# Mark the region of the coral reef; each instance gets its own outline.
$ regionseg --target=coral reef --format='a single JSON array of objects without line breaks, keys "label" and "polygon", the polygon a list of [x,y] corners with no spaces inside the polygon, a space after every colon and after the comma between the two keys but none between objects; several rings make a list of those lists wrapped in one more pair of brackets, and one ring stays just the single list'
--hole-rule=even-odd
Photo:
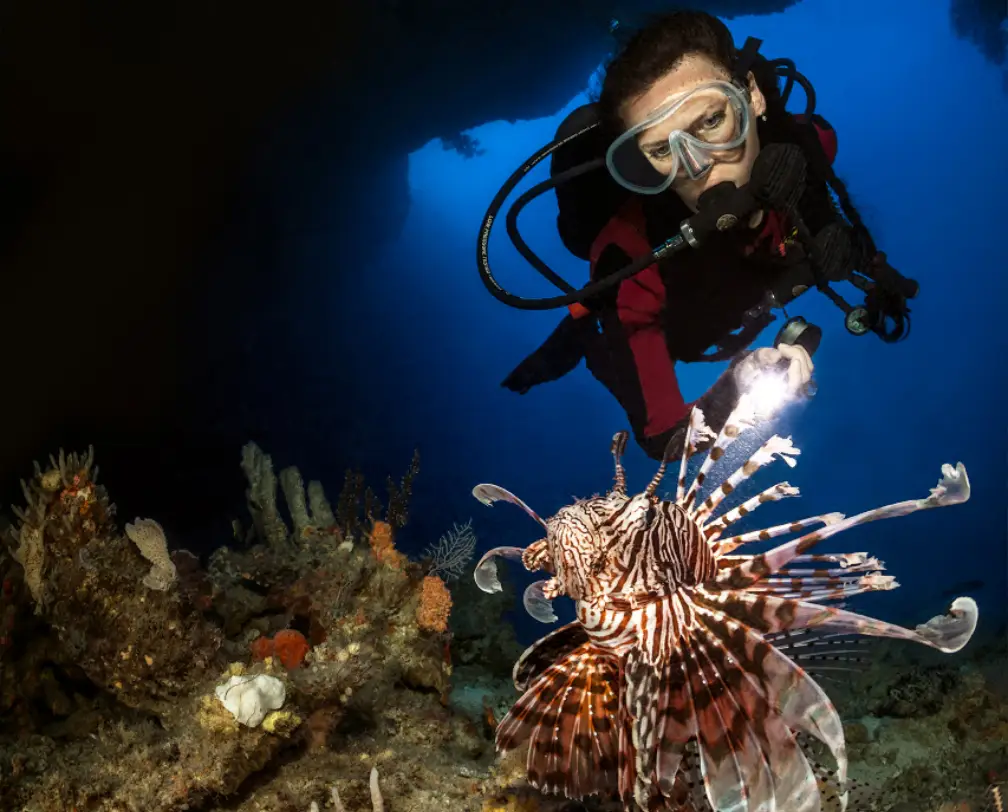
[{"label": "coral reef", "polygon": [[241,454],[252,526],[236,530],[245,547],[216,549],[204,570],[196,556],[177,549],[158,521],[138,519],[119,530],[113,505],[96,479],[92,453],[61,455],[23,484],[26,501],[0,555],[0,616],[5,624],[0,643],[0,807],[27,811],[63,809],[161,810],[240,807],[247,796],[253,808],[302,809],[336,785],[349,809],[355,808],[357,775],[365,762],[390,762],[387,782],[402,797],[406,784],[424,786],[419,763],[405,764],[388,749],[389,741],[439,743],[434,752],[456,778],[459,799],[469,791],[454,769],[460,754],[484,755],[488,746],[472,723],[447,711],[451,672],[448,622],[453,598],[441,578],[395,549],[395,531],[405,523],[417,457],[400,484],[391,482],[387,507],[351,473],[334,512],[317,481],[305,487],[295,467],[274,476],[270,457],[250,443]]},{"label": "coral reef", "polygon": [[[305,484],[296,468],[274,474],[271,458],[252,443],[242,451],[250,522],[235,527],[238,543],[215,550],[203,564],[157,521],[140,518],[120,528],[90,453],[58,455],[23,484],[25,499],[0,551],[0,812],[229,810],[233,812],[364,812],[532,812],[619,810],[609,798],[577,804],[530,790],[521,780],[525,765],[493,756],[493,729],[516,697],[510,670],[523,649],[505,615],[517,602],[505,575],[503,592],[484,596],[464,570],[475,543],[471,525],[456,525],[417,562],[397,547],[397,533],[406,521],[417,457],[383,506],[356,473],[349,473],[333,510],[320,483]],[[854,778],[868,789],[853,794],[851,809],[930,812],[994,809],[992,790],[1008,772],[1008,649],[1000,642],[973,650],[952,665],[897,645],[876,647],[867,667],[831,687],[845,720]]]},{"label": "coral reef", "polygon": [[60,455],[45,472],[37,464],[34,478],[22,484],[27,505],[17,509],[19,523],[11,532],[18,545],[12,554],[19,565],[37,617],[51,633],[42,636],[36,632],[26,642],[29,655],[85,677],[96,687],[112,693],[120,703],[161,716],[171,715],[180,696],[192,694],[216,660],[222,639],[216,629],[204,621],[200,612],[167,589],[175,567],[168,557],[164,534],[156,524],[140,521],[133,527],[142,547],[116,529],[114,511],[103,488],[97,484],[92,451],[85,455]]}]

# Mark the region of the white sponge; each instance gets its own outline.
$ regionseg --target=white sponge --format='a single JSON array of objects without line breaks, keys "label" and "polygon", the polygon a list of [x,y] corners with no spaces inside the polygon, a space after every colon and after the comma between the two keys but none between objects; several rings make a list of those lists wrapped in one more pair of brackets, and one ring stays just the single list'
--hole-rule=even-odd
[{"label": "white sponge", "polygon": [[285,701],[285,687],[282,681],[272,676],[261,674],[254,676],[232,676],[227,682],[216,687],[216,695],[225,707],[242,724],[254,728],[260,724],[268,712],[280,709]]}]

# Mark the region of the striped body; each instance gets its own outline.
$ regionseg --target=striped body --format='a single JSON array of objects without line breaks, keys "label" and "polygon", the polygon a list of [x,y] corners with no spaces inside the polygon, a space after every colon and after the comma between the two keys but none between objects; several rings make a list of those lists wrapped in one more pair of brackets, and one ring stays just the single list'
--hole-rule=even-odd
[{"label": "striped body", "polygon": [[690,621],[689,605],[676,598],[681,587],[692,587],[715,576],[715,560],[696,523],[681,507],[665,500],[654,504],[651,498],[642,496],[626,500],[604,517],[595,502],[612,503],[611,497],[597,498],[563,508],[548,521],[549,538],[553,540],[551,552],[553,560],[561,562],[558,568],[569,581],[583,587],[574,591],[576,616],[592,641],[601,648],[623,656],[632,648],[641,648],[652,662],[670,655]]},{"label": "striped body", "polygon": [[[726,529],[761,504],[797,495],[798,489],[782,482],[718,516],[714,515],[727,494],[777,456],[792,466],[799,451],[786,438],[771,437],[736,471],[699,499],[713,464],[754,420],[753,406],[744,397],[716,439],[694,409],[673,500],[657,496],[668,459],[642,493],[628,496],[621,458],[627,434],[614,436],[615,485],[608,494],[574,502],[544,522],[518,498],[494,485],[479,485],[473,492],[482,502],[508,501],[520,506],[544,527],[546,536],[525,548],[498,548],[487,553],[476,568],[476,581],[486,592],[500,589],[494,558],[519,558],[527,569],[551,574],[526,590],[525,606],[538,620],[554,621],[550,601],[565,595],[574,601],[577,619],[531,645],[515,665],[514,680],[522,695],[496,730],[499,752],[525,747],[528,782],[546,791],[578,798],[594,794],[618,794],[627,809],[734,812],[814,812],[845,808],[847,763],[842,724],[830,700],[802,664],[818,665],[803,645],[826,646],[852,634],[911,639],[950,653],[964,647],[976,627],[977,608],[969,598],[956,598],[949,613],[910,630],[847,611],[835,604],[860,593],[895,588],[879,561],[863,553],[821,555],[808,552],[821,541],[856,524],[965,501],[970,489],[964,468],[943,467],[943,478],[927,498],[890,505],[848,518],[832,513],[724,539]],[[822,771],[809,762],[801,741],[818,739],[830,753],[835,791],[827,793]],[[756,556],[734,553],[745,542],[803,533],[800,537]],[[690,487],[686,485],[687,461],[707,438],[716,440]],[[793,644],[788,637],[815,629],[817,635]]]}]

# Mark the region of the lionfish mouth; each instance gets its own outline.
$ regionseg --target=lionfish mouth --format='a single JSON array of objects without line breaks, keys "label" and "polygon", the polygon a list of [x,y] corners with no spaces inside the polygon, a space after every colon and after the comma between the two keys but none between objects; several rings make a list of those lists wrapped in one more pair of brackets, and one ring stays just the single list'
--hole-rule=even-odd
[{"label": "lionfish mouth", "polygon": [[[971,491],[963,463],[942,466],[942,476],[929,495],[849,516],[830,513],[726,537],[728,528],[761,505],[800,494],[797,488],[784,481],[719,514],[724,498],[776,457],[793,467],[800,452],[787,437],[771,436],[740,468],[700,495],[714,464],[755,420],[755,405],[744,395],[716,438],[697,407],[691,415],[674,499],[658,500],[655,519],[646,530],[622,528],[614,510],[602,576],[622,575],[604,582],[625,584],[648,550],[668,553],[661,566],[687,566],[681,523],[685,515],[693,525],[689,537],[705,547],[705,572],[713,557],[713,578],[675,589],[661,600],[634,601],[621,594],[604,595],[605,601],[576,600],[577,620],[552,632],[531,646],[514,666],[514,683],[522,695],[495,731],[500,753],[526,747],[527,781],[544,791],[579,798],[594,794],[619,794],[627,808],[736,812],[810,812],[847,808],[848,767],[842,721],[815,677],[828,674],[822,656],[843,660],[853,635],[912,640],[947,653],[959,652],[971,638],[978,620],[977,604],[970,597],[957,597],[946,614],[910,629],[845,610],[844,602],[860,593],[895,589],[898,585],[878,559],[862,552],[831,554],[812,553],[817,544],[856,525],[965,502]],[[476,583],[486,592],[500,591],[495,558],[518,558],[527,569],[555,573],[549,537],[524,548],[502,547],[489,551],[475,568]],[[556,621],[550,601],[566,592],[562,578],[554,577],[530,585],[523,600],[528,611],[543,623]],[[518,505],[545,528],[547,523],[515,495],[494,485],[478,485],[473,494],[486,505],[503,500]],[[607,498],[627,492],[621,457],[628,435],[620,431],[611,443],[617,478]],[[830,754],[830,781],[808,760],[806,740],[817,740]],[[741,546],[790,534],[798,536],[758,555],[737,554]],[[687,461],[709,441],[714,440],[692,483],[687,480]],[[643,495],[655,496],[669,461],[668,454]]]}]

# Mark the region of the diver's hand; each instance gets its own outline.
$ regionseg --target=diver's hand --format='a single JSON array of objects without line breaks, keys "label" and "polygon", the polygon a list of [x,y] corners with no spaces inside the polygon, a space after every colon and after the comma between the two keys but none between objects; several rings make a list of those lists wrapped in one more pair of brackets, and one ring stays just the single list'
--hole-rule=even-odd
[{"label": "diver's hand", "polygon": [[787,395],[796,396],[810,382],[814,367],[811,357],[801,345],[782,344],[777,348],[760,348],[748,354],[735,368],[735,381],[740,391],[744,392],[749,390],[760,375],[771,372],[777,369],[786,368],[784,379],[784,388]]}]

